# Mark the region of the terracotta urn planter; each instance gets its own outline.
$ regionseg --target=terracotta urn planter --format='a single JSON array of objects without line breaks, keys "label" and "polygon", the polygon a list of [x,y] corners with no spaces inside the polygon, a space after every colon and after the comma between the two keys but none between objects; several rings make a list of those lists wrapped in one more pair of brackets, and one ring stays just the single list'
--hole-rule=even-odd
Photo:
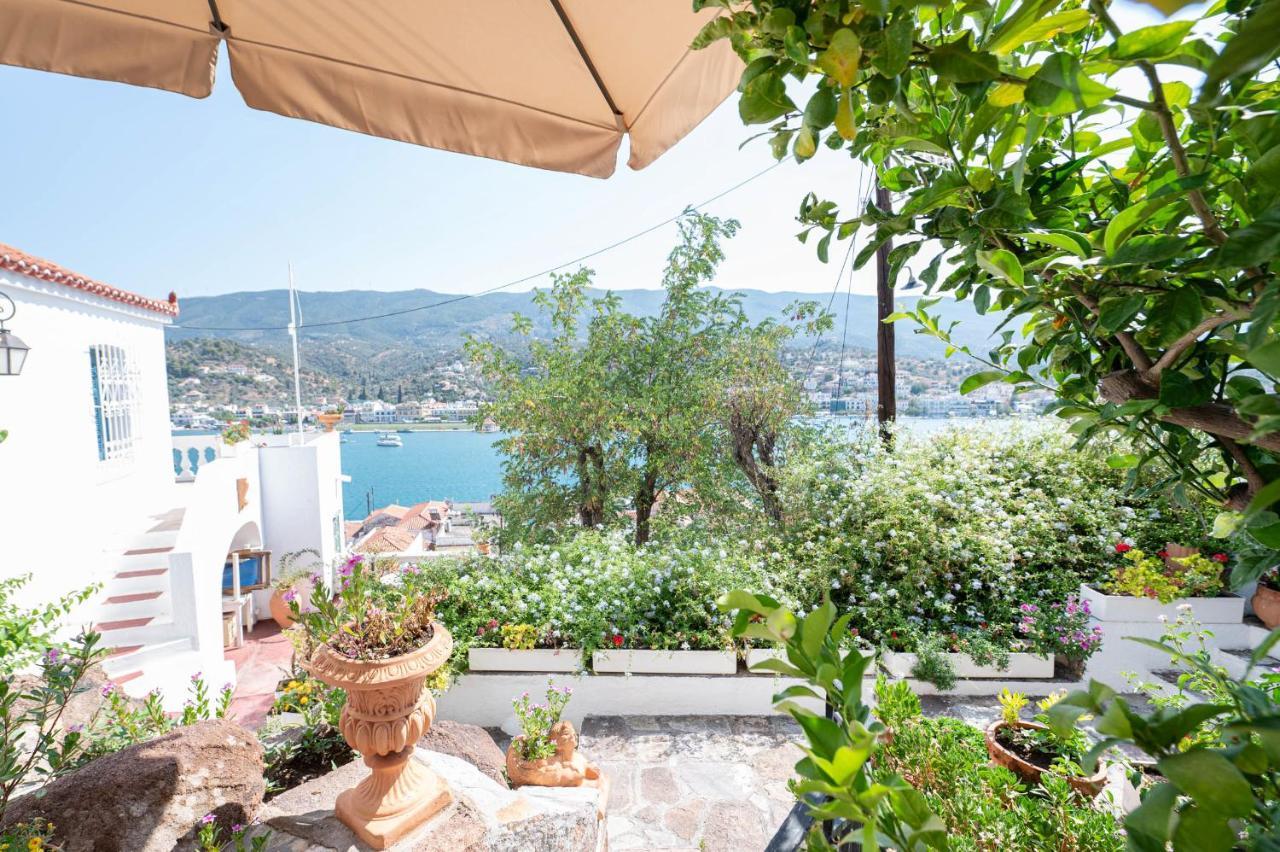
[{"label": "terracotta urn planter", "polygon": [[453,801],[445,782],[420,762],[411,759],[415,745],[430,728],[435,714],[435,702],[424,681],[449,659],[453,643],[449,632],[437,621],[431,641],[414,652],[386,660],[364,661],[346,659],[322,644],[304,667],[325,684],[346,690],[347,700],[340,717],[340,728],[349,746],[361,753],[372,774],[355,787],[340,794],[335,807],[336,816],[373,849],[386,849]]},{"label": "terracotta urn planter", "polygon": [[275,589],[269,599],[269,611],[273,619],[279,626],[283,630],[290,628],[294,624],[288,604],[284,599],[284,591],[280,589]]},{"label": "terracotta urn planter", "polygon": [[1260,582],[1251,601],[1254,612],[1268,629],[1274,629],[1280,625],[1280,592]]},{"label": "terracotta urn planter", "polygon": [[480,541],[475,543],[477,551],[482,555],[488,555],[490,552],[490,543],[487,541]]},{"label": "terracotta urn planter", "polygon": [[[1028,784],[1038,784],[1044,770],[1035,764],[1019,756],[999,742],[998,733],[1008,726],[1003,720],[997,719],[985,729],[985,740],[992,763],[1009,769],[1023,781]],[[1106,785],[1106,766],[1100,763],[1095,774],[1089,777],[1079,776],[1068,777],[1067,781],[1076,792],[1087,798],[1096,797]],[[1036,722],[1021,721],[1016,724],[1019,729],[1046,730],[1046,726]]]},{"label": "terracotta urn planter", "polygon": [[337,424],[342,420],[343,415],[336,413],[323,413],[317,415],[317,419],[322,425],[325,432],[332,432]]}]

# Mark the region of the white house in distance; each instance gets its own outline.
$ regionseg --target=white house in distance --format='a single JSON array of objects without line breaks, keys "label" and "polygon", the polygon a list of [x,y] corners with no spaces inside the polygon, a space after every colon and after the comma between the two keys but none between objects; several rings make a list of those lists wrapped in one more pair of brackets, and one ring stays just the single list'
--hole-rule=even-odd
[{"label": "white house in distance", "polygon": [[24,595],[33,604],[96,583],[103,587],[74,621],[93,624],[113,653],[103,667],[131,695],[161,689],[169,706],[181,705],[193,673],[202,672],[214,690],[236,678],[223,647],[266,611],[269,575],[284,554],[310,547],[320,554],[319,565],[330,566],[343,549],[340,450],[335,432],[258,436],[229,448],[217,436],[171,437],[163,331],[179,313],[177,299],[155,300],[100,283],[0,243],[0,293],[15,302],[15,314],[5,325],[30,348],[19,376],[0,375],[0,428],[9,432],[0,452],[6,487],[0,490],[0,576],[34,575]]}]

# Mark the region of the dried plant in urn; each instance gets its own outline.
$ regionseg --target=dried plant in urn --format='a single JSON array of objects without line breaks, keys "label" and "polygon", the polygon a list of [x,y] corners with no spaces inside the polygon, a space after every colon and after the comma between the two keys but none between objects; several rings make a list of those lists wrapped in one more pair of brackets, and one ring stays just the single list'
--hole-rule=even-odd
[{"label": "dried plant in urn", "polygon": [[451,635],[435,618],[435,608],[443,594],[407,594],[397,573],[379,574],[373,563],[354,555],[338,569],[336,596],[317,583],[311,592],[311,611],[303,612],[296,601],[291,602],[292,616],[307,634],[305,669],[322,682],[344,690],[348,696],[340,718],[340,728],[350,747],[360,752],[372,775],[338,797],[335,810],[338,818],[373,848],[383,849],[403,837],[447,805],[452,797],[444,782],[427,767],[411,759],[416,742],[430,729],[435,713],[435,702],[425,682],[448,660],[452,649]]}]

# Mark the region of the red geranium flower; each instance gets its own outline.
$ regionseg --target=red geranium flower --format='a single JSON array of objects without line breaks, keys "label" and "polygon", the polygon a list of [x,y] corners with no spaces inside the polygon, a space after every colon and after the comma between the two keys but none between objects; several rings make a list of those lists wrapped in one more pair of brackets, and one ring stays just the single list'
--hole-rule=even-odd
[{"label": "red geranium flower", "polygon": [[1162,549],[1157,552],[1157,556],[1162,559],[1166,559],[1169,557],[1169,553],[1166,549]]},{"label": "red geranium flower", "polygon": [[1224,564],[1229,561],[1229,556],[1225,553],[1220,552],[1212,555],[1211,559],[1216,562]]},{"label": "red geranium flower", "polygon": [[1115,546],[1115,551],[1119,554],[1123,554],[1131,550],[1132,546],[1124,542],[1118,542]]},{"label": "red geranium flower", "polygon": [[619,634],[615,634],[612,638],[612,642],[615,647],[621,647],[624,641],[623,637]]}]

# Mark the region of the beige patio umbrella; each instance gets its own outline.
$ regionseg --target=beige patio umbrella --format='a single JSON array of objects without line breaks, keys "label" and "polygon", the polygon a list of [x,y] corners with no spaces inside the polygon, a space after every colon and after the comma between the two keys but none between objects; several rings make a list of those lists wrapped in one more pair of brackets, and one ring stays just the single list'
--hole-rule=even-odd
[{"label": "beige patio umbrella", "polygon": [[734,89],[742,68],[726,40],[696,53],[688,45],[716,10],[692,13],[690,0],[11,0],[0,0],[0,63],[163,89],[196,97],[210,95],[220,41],[227,41],[233,82],[250,107],[397,140],[538,167],[600,177],[612,174],[623,135],[630,135],[630,167],[642,169],[682,138]]}]

